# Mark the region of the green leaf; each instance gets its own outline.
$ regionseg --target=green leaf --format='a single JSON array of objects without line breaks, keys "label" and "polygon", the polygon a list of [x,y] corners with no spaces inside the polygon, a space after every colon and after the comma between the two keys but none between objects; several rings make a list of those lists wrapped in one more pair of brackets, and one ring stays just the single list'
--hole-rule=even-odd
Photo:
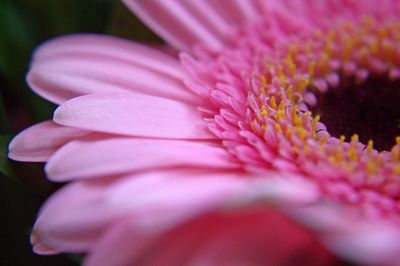
[{"label": "green leaf", "polygon": [[113,11],[109,21],[106,29],[106,33],[124,38],[147,43],[156,43],[160,44],[164,42],[143,23],[129,11],[127,7],[123,5],[122,1],[116,1],[112,10]]},{"label": "green leaf", "polygon": [[7,176],[12,177],[14,176],[14,172],[7,157],[7,150],[8,144],[11,138],[11,136],[5,135],[0,135],[0,172],[1,172]]}]

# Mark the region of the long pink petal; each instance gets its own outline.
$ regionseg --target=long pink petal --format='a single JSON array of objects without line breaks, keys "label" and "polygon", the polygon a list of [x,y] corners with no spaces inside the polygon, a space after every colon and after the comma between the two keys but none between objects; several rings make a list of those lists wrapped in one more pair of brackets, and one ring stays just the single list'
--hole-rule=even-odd
[{"label": "long pink petal", "polygon": [[124,0],[125,5],[130,9],[158,34],[174,47],[180,50],[190,50],[195,45],[199,43],[205,43],[210,47],[216,49],[221,48],[223,41],[216,33],[211,31],[197,18],[186,7],[182,2],[173,0],[173,1],[154,0],[148,1],[141,0],[137,1],[133,0]]},{"label": "long pink petal", "polygon": [[[273,202],[285,202],[289,195],[303,199],[296,202],[292,201],[292,204],[304,203],[305,198],[312,199],[315,195],[315,190],[311,189],[306,183],[291,182],[297,178],[286,177],[286,186],[293,188],[283,193],[271,193],[271,191],[284,191],[278,187],[284,184],[277,182],[274,176],[260,178],[231,173],[215,173],[196,171],[169,171],[148,173],[136,178],[121,182],[109,189],[109,199],[119,210],[126,210],[128,220],[120,221],[109,229],[95,247],[93,252],[87,259],[84,265],[130,265],[147,252],[165,252],[179,260],[187,252],[170,252],[169,244],[155,244],[160,241],[164,241],[160,234],[171,229],[181,232],[181,224],[193,219],[198,226],[203,223],[196,218],[205,213],[222,208],[228,212],[233,211],[237,208],[241,209],[244,205],[266,200]],[[186,247],[193,252],[197,248],[189,249],[198,243],[189,237],[189,243],[182,243],[183,239],[178,240],[180,247]],[[203,227],[205,231],[198,228],[191,233],[198,233],[197,237],[203,236],[213,238],[211,231]],[[258,226],[249,227],[257,231],[269,230],[271,225],[262,221],[258,222],[266,226],[262,229]],[[227,219],[221,226],[229,226]],[[131,248],[125,250],[128,242]],[[167,265],[180,265],[176,262]],[[148,265],[159,265],[159,263],[151,263]],[[134,200],[127,200],[134,195]],[[168,249],[160,251],[159,247]],[[163,259],[165,254],[159,254]],[[246,224],[246,230],[250,230]],[[221,231],[222,227],[216,230]],[[182,236],[187,234],[182,232]],[[175,230],[176,225],[179,229]]]},{"label": "long pink petal", "polygon": [[216,35],[220,36],[221,39],[225,39],[228,34],[233,33],[234,29],[230,23],[224,19],[222,15],[216,10],[213,4],[206,0],[204,1],[189,0],[182,3],[188,8],[190,13],[198,19],[200,23],[201,23]]},{"label": "long pink petal", "polygon": [[[222,204],[227,208],[240,208],[245,204],[249,204],[260,201],[264,202],[269,200],[278,204],[294,206],[308,204],[317,200],[319,196],[317,189],[312,184],[294,176],[275,176],[271,173],[264,176],[252,176],[240,172],[228,171],[184,169],[157,171],[139,174],[140,178],[132,178],[113,186],[110,190],[110,200],[121,209],[125,209],[138,214],[135,224],[154,230],[159,227],[166,227],[172,224],[178,224],[183,219],[195,216],[211,209],[218,209]],[[127,201],[134,194],[135,200]],[[154,216],[158,216],[158,220],[151,220]]]},{"label": "long pink petal", "polygon": [[[280,178],[272,176],[268,178],[244,176],[243,173],[210,171],[191,169],[185,170],[171,170],[153,171],[118,177],[109,177],[100,179],[75,182],[63,188],[52,196],[42,208],[33,230],[32,239],[35,252],[42,254],[47,254],[61,252],[79,252],[95,250],[95,257],[102,253],[103,242],[97,245],[99,238],[108,238],[108,233],[104,236],[105,231],[121,228],[119,223],[126,217],[132,218],[128,225],[137,233],[141,233],[132,239],[129,235],[132,246],[129,252],[129,257],[145,246],[144,242],[151,240],[152,235],[157,235],[182,223],[209,211],[223,209],[230,210],[240,209],[245,205],[267,200],[278,203],[289,204],[287,199],[292,199],[290,205],[304,203],[315,200],[315,190],[306,183],[292,182],[297,178],[291,177],[283,178],[290,189],[283,190],[278,188],[284,183],[275,182]],[[115,246],[119,258],[124,258],[123,250],[118,248],[124,243],[120,243]],[[113,247],[102,255],[113,257]],[[128,236],[131,230],[124,227],[124,231]],[[271,193],[271,191],[281,191],[281,193]]]},{"label": "long pink petal", "polygon": [[84,136],[90,133],[89,131],[81,129],[66,127],[58,125],[51,121],[46,121],[35,125],[23,131],[13,138],[9,145],[9,152],[8,157],[14,160],[20,161],[39,162],[46,162],[52,154],[63,145],[73,140]]},{"label": "long pink petal", "polygon": [[135,171],[158,168],[183,167],[217,168],[230,169],[240,167],[232,159],[228,153],[222,148],[209,143],[188,141],[155,139],[126,138],[122,137],[104,138],[94,139],[90,136],[85,139],[78,140],[70,143],[64,146],[55,154],[51,157],[46,166],[46,170],[50,179],[56,181],[64,181],[79,178],[102,176],[110,174],[120,174]]},{"label": "long pink petal", "polygon": [[54,114],[54,121],[59,124],[102,132],[136,136],[185,139],[189,138],[194,139],[211,139],[216,138],[207,130],[207,125],[196,108],[190,105],[176,101],[154,96],[125,93],[110,93],[106,94],[95,94],[78,97],[66,102],[57,109]]},{"label": "long pink petal", "polygon": [[108,36],[83,34],[63,37],[52,40],[42,45],[36,52],[27,79],[33,90],[47,99],[56,103],[61,103],[71,98],[82,95],[101,92],[108,92],[129,91],[166,97],[197,104],[201,101],[186,89],[181,80],[187,76],[176,58],[139,44]]},{"label": "long pink petal", "polygon": [[[127,215],[135,215],[138,226],[152,230],[161,230],[180,217],[179,221],[202,211],[206,208],[212,208],[234,197],[241,197],[248,187],[243,186],[244,180],[237,178],[233,175],[218,175],[210,173],[201,172],[197,170],[175,171],[166,170],[161,172],[151,172],[119,178],[109,177],[102,179],[71,183],[54,194],[41,209],[33,230],[31,239],[35,252],[41,254],[52,254],[60,252],[80,252],[90,250],[107,227],[112,226]],[[186,208],[189,212],[176,211],[182,207]],[[153,219],[154,215],[161,219]]]},{"label": "long pink petal", "polygon": [[256,1],[252,0],[233,0],[229,1],[219,0],[210,0],[215,5],[215,9],[223,16],[225,20],[229,21],[232,25],[239,25],[244,24],[256,19],[260,15],[257,9]]}]

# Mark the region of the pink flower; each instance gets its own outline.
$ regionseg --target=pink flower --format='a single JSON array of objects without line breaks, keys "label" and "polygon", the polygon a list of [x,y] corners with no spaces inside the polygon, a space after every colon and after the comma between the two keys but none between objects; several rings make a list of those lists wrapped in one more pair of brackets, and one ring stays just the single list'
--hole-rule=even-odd
[{"label": "pink flower", "polygon": [[63,37],[47,42],[36,51],[28,77],[28,83],[36,93],[59,105],[52,120],[38,124],[20,133],[10,144],[10,159],[46,162],[46,171],[50,181],[71,182],[50,198],[41,211],[32,233],[32,243],[36,253],[86,252],[85,265],[282,265],[298,263],[297,255],[308,265],[326,265],[338,262],[318,244],[316,239],[335,254],[352,262],[369,265],[400,265],[400,134],[399,130],[400,26],[400,5],[397,0],[375,1],[338,0],[334,1],[291,0],[281,1],[142,1],[124,0],[126,5],[174,48],[180,51],[179,59],[139,44],[105,36],[81,35]]}]

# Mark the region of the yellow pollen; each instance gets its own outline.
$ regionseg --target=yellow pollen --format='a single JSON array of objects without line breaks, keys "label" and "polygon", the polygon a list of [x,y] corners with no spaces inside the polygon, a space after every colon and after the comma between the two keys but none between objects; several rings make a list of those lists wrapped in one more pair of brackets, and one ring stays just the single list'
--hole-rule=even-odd
[{"label": "yellow pollen", "polygon": [[374,165],[373,161],[368,161],[367,165],[366,166],[366,170],[367,170],[369,174],[373,175],[375,173],[376,169],[375,164]]},{"label": "yellow pollen", "polygon": [[283,131],[280,125],[281,124],[275,123],[274,127],[276,131],[280,132],[278,133],[283,133]]},{"label": "yellow pollen", "polygon": [[313,62],[312,60],[308,66],[308,73],[310,76],[311,77],[315,76],[314,75],[317,62],[314,59]]},{"label": "yellow pollen", "polygon": [[296,45],[292,44],[292,46],[291,44],[288,50],[288,54],[290,55],[294,55],[297,54],[298,50]]},{"label": "yellow pollen", "polygon": [[264,106],[261,106],[260,111],[263,116],[267,116],[268,114],[268,112]]},{"label": "yellow pollen", "polygon": [[384,42],[383,44],[382,42],[382,47],[384,55],[385,55],[385,59],[388,61],[393,61],[394,54],[394,50],[393,46],[389,43]]},{"label": "yellow pollen", "polygon": [[292,113],[292,121],[295,126],[301,126],[302,124],[302,120],[300,116],[298,114],[298,107],[296,104],[293,108]]},{"label": "yellow pollen", "polygon": [[281,82],[281,85],[284,86],[288,84],[285,74],[283,72],[279,72],[281,73],[278,73],[278,76]]},{"label": "yellow pollen", "polygon": [[335,41],[337,36],[336,32],[332,30],[328,33],[326,40],[327,40],[327,42],[331,43]]},{"label": "yellow pollen", "polygon": [[286,91],[286,95],[288,99],[292,102],[294,102],[293,91],[293,86],[291,85],[289,85]]},{"label": "yellow pollen", "polygon": [[359,138],[358,134],[353,134],[351,138],[351,142],[354,143],[355,142],[359,142]]},{"label": "yellow pollen", "polygon": [[366,47],[362,47],[364,48],[361,48],[360,52],[361,56],[364,61],[368,59],[369,55],[369,51]]},{"label": "yellow pollen", "polygon": [[333,51],[333,46],[331,42],[329,42],[325,44],[324,51],[325,54],[330,57],[333,55],[334,49]]},{"label": "yellow pollen", "polygon": [[368,152],[368,154],[371,154],[373,150],[373,144],[374,146],[373,140],[369,140],[367,144],[367,147],[366,148]]},{"label": "yellow pollen", "polygon": [[345,41],[343,45],[342,54],[342,59],[344,60],[348,60],[351,56],[352,51],[355,43],[355,39],[351,37],[348,37]]},{"label": "yellow pollen", "polygon": [[320,116],[318,115],[316,115],[311,123],[311,128],[313,133],[314,131],[314,138],[315,136],[316,126],[320,119]]},{"label": "yellow pollen", "polygon": [[297,69],[296,70],[296,65],[293,60],[292,56],[289,53],[286,58],[286,63],[289,69],[290,73],[291,76],[292,74],[292,76],[296,73]]},{"label": "yellow pollen", "polygon": [[299,92],[302,92],[306,86],[308,86],[310,82],[309,79],[305,78],[306,77],[301,77],[298,81],[296,87]]},{"label": "yellow pollen", "polygon": [[276,119],[284,119],[286,118],[286,114],[284,110],[283,109],[279,109],[274,116]]},{"label": "yellow pollen", "polygon": [[349,148],[347,153],[350,160],[355,161],[359,160],[358,159],[357,151],[355,147],[353,146]]},{"label": "yellow pollen", "polygon": [[306,139],[308,136],[308,131],[301,127],[296,127],[295,130],[296,128],[296,132],[299,137],[303,143],[304,143]]},{"label": "yellow pollen", "polygon": [[288,139],[291,139],[292,135],[292,128],[287,128],[287,129],[285,134]]},{"label": "yellow pollen", "polygon": [[378,28],[377,34],[378,38],[384,38],[389,36],[389,30],[386,28],[380,28],[379,30]]},{"label": "yellow pollen", "polygon": [[329,70],[329,63],[331,59],[330,58],[328,54],[324,53],[322,56],[321,60],[320,60],[318,65],[321,70],[322,73],[320,74],[327,74]]},{"label": "yellow pollen", "polygon": [[275,98],[276,97],[272,96],[269,101],[269,105],[274,109],[277,109],[277,105],[275,99]]},{"label": "yellow pollen", "polygon": [[336,152],[332,158],[334,162],[339,163],[343,161],[344,159],[342,154],[342,150],[338,148],[336,151]]},{"label": "yellow pollen", "polygon": [[396,164],[398,165],[394,166],[393,171],[395,174],[400,174],[400,164]]},{"label": "yellow pollen", "polygon": [[391,150],[392,157],[392,161],[395,162],[400,161],[400,148],[399,144],[396,144]]},{"label": "yellow pollen", "polygon": [[379,53],[379,45],[378,40],[374,38],[369,45],[369,47],[368,47],[371,52],[372,55],[375,55]]}]

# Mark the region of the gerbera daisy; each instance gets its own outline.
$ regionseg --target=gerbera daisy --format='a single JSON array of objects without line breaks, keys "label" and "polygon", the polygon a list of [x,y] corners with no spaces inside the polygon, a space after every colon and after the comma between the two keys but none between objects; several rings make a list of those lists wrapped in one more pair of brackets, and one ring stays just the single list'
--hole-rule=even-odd
[{"label": "gerbera daisy", "polygon": [[324,265],[336,263],[327,251],[315,243],[316,239],[336,255],[357,263],[373,265],[398,265],[400,261],[400,125],[400,90],[400,3],[395,0],[379,1],[311,1],[260,1],[142,1],[124,0],[126,5],[170,45],[181,52],[177,58],[139,44],[111,37],[95,35],[78,35],[62,37],[45,43],[36,51],[27,81],[36,93],[59,105],[52,120],[34,126],[19,134],[10,145],[10,159],[46,162],[46,171],[50,180],[71,183],[51,197],[41,211],[32,233],[32,243],[37,253],[88,252],[85,264],[90,265],[291,265],[300,249],[306,265]]}]

